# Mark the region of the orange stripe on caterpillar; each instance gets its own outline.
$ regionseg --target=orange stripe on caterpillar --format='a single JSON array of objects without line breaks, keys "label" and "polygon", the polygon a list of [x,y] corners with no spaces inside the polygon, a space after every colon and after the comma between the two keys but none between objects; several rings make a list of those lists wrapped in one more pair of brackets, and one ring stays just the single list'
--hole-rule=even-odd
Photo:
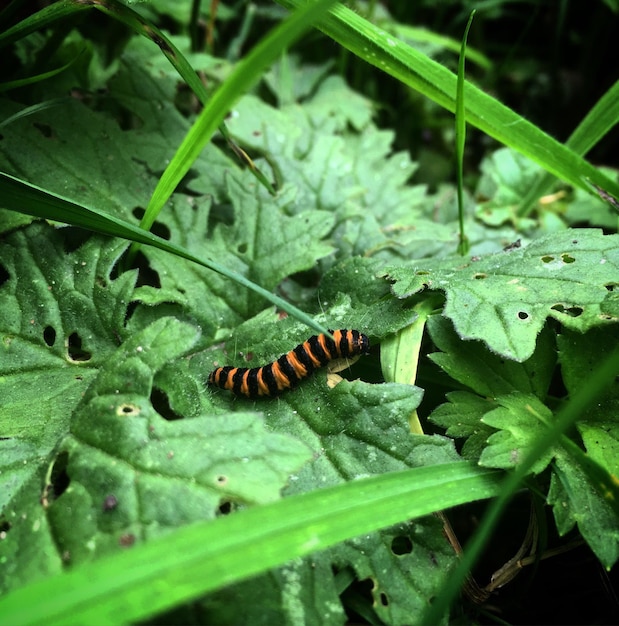
[{"label": "orange stripe on caterpillar", "polygon": [[226,366],[215,369],[208,377],[208,383],[230,391],[237,395],[253,398],[263,396],[274,396],[297,385],[300,381],[308,377],[314,370],[323,366],[333,359],[350,357],[367,353],[369,349],[369,340],[367,336],[355,330],[329,330],[334,340],[323,334],[313,336],[275,361],[264,366],[253,368]]}]

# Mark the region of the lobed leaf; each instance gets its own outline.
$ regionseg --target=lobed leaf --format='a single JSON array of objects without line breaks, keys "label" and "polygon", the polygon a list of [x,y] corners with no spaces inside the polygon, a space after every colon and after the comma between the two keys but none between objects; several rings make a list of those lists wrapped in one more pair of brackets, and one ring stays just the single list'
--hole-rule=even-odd
[{"label": "lobed leaf", "polygon": [[461,339],[481,339],[498,355],[521,362],[529,358],[534,352],[536,339],[548,317],[556,319],[567,328],[582,331],[615,320],[604,312],[604,305],[609,293],[609,287],[615,284],[619,263],[617,251],[618,235],[605,235],[599,230],[581,229],[576,232],[561,232],[541,238],[526,246],[479,258],[430,260],[413,262],[404,267],[389,267],[386,274],[393,283],[393,294],[403,299],[424,289],[445,291],[447,299],[443,314],[452,320]]}]

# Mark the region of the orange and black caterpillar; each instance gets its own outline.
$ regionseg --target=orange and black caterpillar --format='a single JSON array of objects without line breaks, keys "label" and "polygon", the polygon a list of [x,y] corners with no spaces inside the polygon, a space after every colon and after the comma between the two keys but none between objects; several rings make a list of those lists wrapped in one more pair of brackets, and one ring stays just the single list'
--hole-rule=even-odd
[{"label": "orange and black caterpillar", "polygon": [[369,349],[369,340],[367,336],[355,330],[329,330],[334,339],[330,339],[327,335],[321,334],[312,337],[275,361],[262,367],[251,368],[227,366],[217,368],[209,375],[208,382],[221,388],[229,390],[237,395],[253,398],[264,396],[274,396],[297,385],[300,381],[308,377],[314,370],[323,366],[333,359],[349,357],[367,353]]}]

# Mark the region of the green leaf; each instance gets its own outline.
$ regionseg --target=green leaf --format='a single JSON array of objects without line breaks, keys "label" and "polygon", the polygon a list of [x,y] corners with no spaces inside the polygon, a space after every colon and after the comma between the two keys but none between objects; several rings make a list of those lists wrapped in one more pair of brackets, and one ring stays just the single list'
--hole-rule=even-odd
[{"label": "green leaf", "polygon": [[405,298],[425,288],[443,290],[448,298],[443,314],[452,320],[461,339],[482,339],[496,354],[522,362],[534,353],[536,338],[548,317],[554,318],[568,328],[583,331],[611,320],[603,311],[604,302],[608,295],[607,285],[614,285],[619,268],[618,235],[605,236],[600,230],[582,229],[577,231],[561,232],[538,239],[524,248],[518,248],[466,262],[452,259],[411,262],[404,267],[387,267],[387,275],[393,282],[393,291],[396,296]]},{"label": "green leaf", "polygon": [[446,395],[448,402],[440,405],[431,413],[428,419],[432,422],[446,429],[446,434],[451,437],[458,438],[467,437],[462,449],[462,457],[471,460],[478,461],[486,445],[488,438],[496,431],[482,421],[483,416],[498,406],[495,402],[464,391],[453,391]]},{"label": "green leaf", "polygon": [[[411,623],[411,616],[421,614],[435,590],[440,588],[444,581],[444,573],[458,560],[452,549],[443,539],[443,526],[437,515],[417,520],[407,521],[375,534],[365,539],[354,539],[337,545],[330,551],[333,555],[333,562],[340,565],[347,562],[355,573],[357,580],[371,583],[369,608],[373,609],[373,622],[405,626]],[[407,572],[420,572],[408,576]]]},{"label": "green leaf", "polygon": [[442,316],[434,315],[428,320],[428,330],[435,345],[441,352],[430,353],[429,358],[454,379],[482,396],[492,398],[515,391],[534,394],[544,401],[551,381],[556,360],[556,351],[554,337],[550,331],[541,331],[533,355],[521,363],[507,360],[491,352],[480,342],[462,342],[454,330],[453,324]]},{"label": "green leaf", "polygon": [[[432,605],[425,610],[421,620],[425,623],[434,623],[447,612],[451,601],[455,598],[472,566],[480,554],[507,503],[511,498],[524,478],[540,457],[546,453],[578,419],[586,409],[600,397],[614,380],[619,363],[619,352],[616,348],[595,370],[593,375],[588,378],[588,384],[578,389],[567,404],[559,411],[555,419],[550,422],[547,429],[534,441],[519,465],[509,474],[497,499],[491,504],[476,533],[470,542],[467,550],[457,566],[450,574],[441,590],[440,595]],[[615,502],[619,501],[616,480],[608,481],[604,486],[610,497],[605,501],[615,512],[615,524],[618,517]]]},{"label": "green leaf", "polygon": [[[497,397],[495,401],[499,406],[483,415],[481,419],[483,423],[499,430],[488,438],[488,444],[482,453],[479,463],[483,466],[507,469],[512,468],[519,464],[536,442],[543,434],[552,420],[552,412],[534,396],[517,393],[506,396]],[[548,448],[543,455],[539,456],[532,465],[530,471],[535,474],[539,473],[545,469],[556,453],[555,448]]]},{"label": "green leaf", "polygon": [[[121,546],[141,541],[188,522],[214,518],[222,502],[264,503],[277,499],[291,472],[309,458],[308,448],[287,435],[265,432],[263,423],[254,412],[201,416],[192,419],[167,421],[155,408],[154,383],[157,370],[184,353],[196,342],[197,328],[170,318],[162,318],[141,332],[135,334],[106,360],[71,417],[70,433],[56,448],[50,461],[43,500],[47,523],[39,531],[38,544],[47,532],[58,553],[45,552],[46,569],[59,562],[78,564],[117,550]],[[12,587],[32,576],[33,563],[16,553],[32,531],[30,523],[16,514],[20,511],[33,509],[28,493],[25,500],[17,495],[6,508],[8,519],[15,518],[3,547],[4,581]],[[157,379],[157,392],[164,397],[173,390]],[[169,384],[178,387],[179,379],[170,379]]]},{"label": "green leaf", "polygon": [[[0,376],[3,382],[0,428],[4,444],[12,450],[11,454],[30,462],[18,465],[8,456],[1,455],[12,468],[9,474],[15,492],[28,479],[37,473],[40,462],[58,442],[58,438],[66,430],[71,412],[110,353],[116,349],[136,275],[130,272],[114,280],[110,276],[112,267],[125,248],[124,242],[106,241],[67,229],[57,231],[40,222],[4,237],[0,245],[0,267],[6,275],[0,294],[0,333],[3,337]],[[36,409],[32,404],[36,396]]]},{"label": "green leaf", "polygon": [[[610,569],[619,559],[619,517],[608,499],[602,497],[592,484],[587,473],[566,454],[558,453],[547,499],[552,506],[558,531],[562,535],[570,531],[576,523],[580,532],[598,558],[606,568]],[[611,493],[608,498],[614,497]]]},{"label": "green leaf", "polygon": [[[609,356],[619,341],[619,327],[614,325],[609,327],[594,328],[585,333],[577,332],[567,329],[557,335],[558,361],[561,367],[562,379],[568,393],[573,394],[583,385],[602,359]],[[612,388],[609,392],[609,398],[617,397],[617,392]],[[613,296],[613,285],[609,285],[609,296]]]},{"label": "green leaf", "polygon": [[[522,198],[532,187],[536,181],[543,172],[537,164],[512,149],[500,148],[484,158],[480,165],[481,173],[476,189],[476,195],[482,199],[477,206],[475,212],[478,219],[491,226],[496,226],[506,223],[517,223],[521,232],[526,232],[527,227],[532,228],[534,225],[533,221],[518,217],[517,210]],[[535,202],[540,198],[536,195]],[[590,194],[585,195],[591,199]]]}]

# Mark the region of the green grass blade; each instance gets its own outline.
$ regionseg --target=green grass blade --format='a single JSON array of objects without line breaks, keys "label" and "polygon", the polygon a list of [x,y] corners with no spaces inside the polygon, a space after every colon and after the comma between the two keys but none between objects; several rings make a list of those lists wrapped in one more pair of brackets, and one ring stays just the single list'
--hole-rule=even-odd
[{"label": "green grass blade", "polygon": [[59,74],[68,68],[79,58],[79,54],[67,63],[62,66],[46,72],[20,79],[0,83],[0,93],[28,85],[43,81],[56,75]]},{"label": "green grass blade", "polygon": [[14,114],[0,121],[0,129],[20,119],[24,118],[55,106],[64,105],[72,99],[68,96],[44,101],[24,108],[24,109],[18,111]]},{"label": "green grass blade", "polygon": [[347,539],[449,507],[498,494],[500,472],[482,469],[464,462],[425,467],[373,477],[284,499],[270,505],[241,511],[230,516],[186,527],[129,550],[22,588],[0,600],[0,612],[4,622],[13,626],[44,623],[48,626],[64,624],[120,624],[142,619],[213,590],[284,563],[288,560],[315,552]]},{"label": "green grass blade", "polygon": [[75,203],[62,197],[48,192],[31,184],[4,173],[0,172],[0,207],[38,217],[70,224],[106,235],[119,237],[143,244],[150,245],[184,258],[223,275],[250,289],[319,333],[326,333],[327,329],[318,324],[306,314],[289,303],[237,273],[210,259],[201,259],[191,254],[183,248],[154,235],[138,227],[114,217]]},{"label": "green grass blade", "polygon": [[469,244],[464,230],[463,169],[464,153],[466,137],[466,123],[464,87],[465,83],[465,62],[466,44],[469,31],[476,11],[472,11],[469,17],[462,40],[461,48],[458,67],[455,121],[456,155],[457,192],[459,223],[459,236],[458,253],[465,256],[469,250]]},{"label": "green grass blade", "polygon": [[36,31],[42,29],[49,27],[57,21],[72,17],[78,12],[91,9],[93,6],[87,3],[77,2],[70,0],[60,0],[53,3],[34,14],[28,17],[0,34],[0,48],[7,46]]},{"label": "green grass blade", "polygon": [[[419,92],[450,111],[455,112],[456,90],[456,76],[446,68],[372,24],[344,6],[337,5],[316,24],[319,29],[359,57]],[[556,141],[540,129],[472,84],[465,83],[466,121],[505,145],[509,146],[522,153],[554,175],[591,193],[586,178],[619,198],[619,185],[566,146]],[[302,0],[276,0],[284,7],[293,9],[303,5]]]}]

